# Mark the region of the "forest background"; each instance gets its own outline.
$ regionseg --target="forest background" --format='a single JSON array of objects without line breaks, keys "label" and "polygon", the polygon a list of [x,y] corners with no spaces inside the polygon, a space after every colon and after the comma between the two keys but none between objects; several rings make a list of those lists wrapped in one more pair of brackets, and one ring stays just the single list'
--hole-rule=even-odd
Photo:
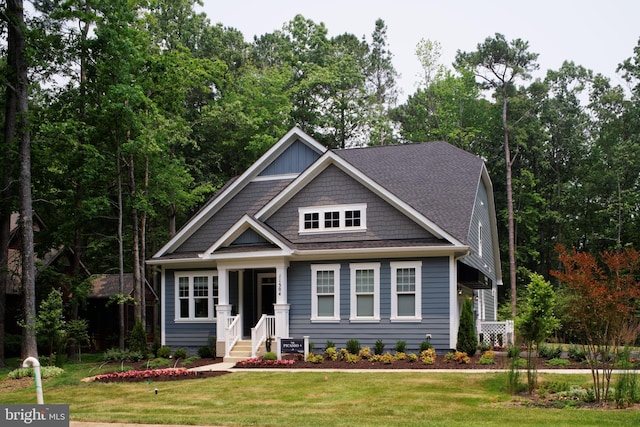
[{"label": "forest background", "polygon": [[[21,116],[30,135],[32,208],[47,226],[38,232],[35,250],[41,257],[51,249],[65,247],[66,271],[50,272],[34,291],[41,300],[53,287],[61,289],[69,317],[73,317],[88,292],[85,269],[94,274],[134,272],[138,300],[144,280],[155,281],[143,262],[160,248],[193,213],[227,181],[242,172],[292,127],[297,125],[330,149],[443,140],[485,158],[494,186],[504,271],[517,265],[517,275],[505,275],[504,301],[536,271],[545,277],[559,266],[556,244],[592,253],[637,245],[640,229],[640,43],[617,65],[620,84],[570,61],[534,80],[530,73],[538,68],[538,53],[530,51],[527,41],[489,33],[475,51],[459,52],[451,68],[440,62],[440,43],[423,38],[414,49],[423,69],[416,90],[400,103],[394,64],[383,18],[372,23],[369,38],[347,33],[329,37],[326,26],[297,14],[280,28],[247,41],[241,31],[211,22],[199,9],[198,0],[69,0],[30,2],[23,26],[28,80],[28,111]],[[0,100],[4,109],[0,197],[0,261],[4,262],[10,216],[21,206],[19,138],[7,137],[11,101],[12,19],[4,8],[0,14],[0,77],[5,94]],[[5,326],[4,301],[10,268],[0,264],[0,329]],[[135,317],[145,320],[139,303]]]}]

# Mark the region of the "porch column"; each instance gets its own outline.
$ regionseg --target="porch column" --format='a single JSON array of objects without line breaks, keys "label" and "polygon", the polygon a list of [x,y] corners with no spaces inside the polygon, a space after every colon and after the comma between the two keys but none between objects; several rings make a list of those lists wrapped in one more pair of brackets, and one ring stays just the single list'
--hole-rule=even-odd
[{"label": "porch column", "polygon": [[[229,290],[228,269],[218,266],[218,303],[216,306],[216,318],[217,354],[224,354],[224,344],[226,341],[226,326],[228,323],[228,319],[231,315],[231,306],[229,303]],[[218,343],[222,343],[222,348],[217,348],[221,345]]]},{"label": "porch column", "polygon": [[283,263],[282,265],[276,266],[276,303],[274,304],[275,324],[275,333],[277,337],[284,338],[289,338],[289,318],[290,304],[288,304],[287,285],[287,273],[288,263]]}]

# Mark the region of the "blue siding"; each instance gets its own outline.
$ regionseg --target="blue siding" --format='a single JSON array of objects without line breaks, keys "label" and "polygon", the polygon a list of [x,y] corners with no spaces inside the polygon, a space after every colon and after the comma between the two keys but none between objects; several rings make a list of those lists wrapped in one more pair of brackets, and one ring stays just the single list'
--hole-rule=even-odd
[{"label": "blue siding", "polygon": [[[350,272],[349,261],[342,262],[340,272],[340,323],[311,323],[311,271],[309,262],[295,262],[289,268],[288,295],[291,306],[290,315],[290,336],[297,337],[308,335],[316,348],[323,348],[327,340],[331,340],[339,347],[344,347],[348,339],[359,339],[361,346],[373,346],[379,338],[385,343],[386,349],[392,350],[398,340],[406,341],[408,351],[417,351],[421,342],[425,340],[426,334],[432,334],[431,342],[437,350],[449,350],[449,258],[422,258],[422,322],[390,322],[391,307],[390,270],[389,262],[399,260],[371,260],[377,262],[381,261],[380,280],[380,321],[375,323],[353,323],[349,322],[350,300]],[[356,262],[368,262],[363,259]]]},{"label": "blue siding", "polygon": [[196,354],[199,347],[208,345],[209,336],[216,336],[216,323],[211,321],[199,323],[194,322],[182,323],[175,323],[175,280],[174,271],[168,269],[165,273],[165,302],[164,300],[166,318],[161,320],[165,323],[165,342],[162,344],[174,348],[185,348],[190,355]]},{"label": "blue siding", "polygon": [[318,153],[305,144],[298,140],[292,144],[275,160],[260,173],[260,176],[281,175],[285,174],[300,173],[308,167],[320,157],[320,153]]},{"label": "blue siding", "polygon": [[240,235],[236,240],[232,242],[232,245],[255,244],[258,243],[270,243],[260,235],[253,229],[249,228]]}]

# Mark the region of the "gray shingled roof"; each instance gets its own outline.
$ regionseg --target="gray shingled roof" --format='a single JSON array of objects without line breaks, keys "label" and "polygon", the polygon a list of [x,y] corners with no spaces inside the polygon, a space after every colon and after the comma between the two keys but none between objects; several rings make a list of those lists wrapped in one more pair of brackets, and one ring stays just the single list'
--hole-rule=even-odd
[{"label": "gray shingled roof", "polygon": [[424,143],[336,150],[334,152],[370,178],[418,211],[465,245],[467,241],[476,192],[484,162],[481,158],[444,142]]}]

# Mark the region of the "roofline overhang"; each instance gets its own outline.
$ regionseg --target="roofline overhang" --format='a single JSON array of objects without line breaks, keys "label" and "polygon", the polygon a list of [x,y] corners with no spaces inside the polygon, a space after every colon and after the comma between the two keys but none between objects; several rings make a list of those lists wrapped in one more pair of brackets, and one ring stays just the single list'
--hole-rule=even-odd
[{"label": "roofline overhang", "polygon": [[219,261],[226,262],[239,259],[246,260],[249,264],[251,260],[266,259],[286,259],[290,261],[306,261],[338,259],[361,259],[384,256],[389,258],[408,257],[416,257],[454,256],[458,257],[463,256],[469,252],[469,246],[461,245],[454,246],[419,246],[390,248],[386,247],[382,248],[323,249],[315,250],[295,250],[288,252],[278,250],[274,251],[234,252],[219,254],[211,254],[205,257],[202,253],[197,258],[165,259],[160,258],[148,260],[147,264],[152,265],[169,266],[185,264],[190,265],[200,265],[204,263],[214,265]]}]

